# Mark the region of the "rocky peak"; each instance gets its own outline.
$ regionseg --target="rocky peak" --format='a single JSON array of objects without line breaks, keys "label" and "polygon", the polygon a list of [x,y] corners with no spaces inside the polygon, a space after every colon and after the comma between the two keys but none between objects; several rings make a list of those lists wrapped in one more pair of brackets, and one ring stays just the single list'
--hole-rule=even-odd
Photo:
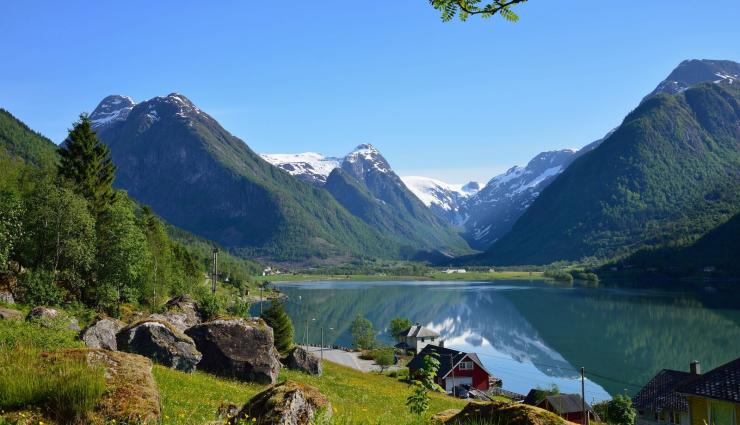
[{"label": "rocky peak", "polygon": [[92,123],[93,129],[99,129],[118,121],[125,121],[131,111],[136,104],[131,97],[118,95],[111,95],[104,98],[90,115],[89,117]]},{"label": "rocky peak", "polygon": [[386,160],[378,150],[372,144],[360,144],[349,154],[345,158],[341,167],[349,172],[358,179],[363,180],[362,176],[366,173],[377,171],[385,173],[392,173],[392,169]]},{"label": "rocky peak", "polygon": [[682,92],[691,86],[699,83],[711,81],[718,83],[722,81],[726,81],[730,82],[740,79],[740,64],[736,62],[727,60],[709,60],[705,59],[699,60],[694,59],[681,62],[669,75],[666,79],[661,82],[646,98],[659,93],[673,94]]}]

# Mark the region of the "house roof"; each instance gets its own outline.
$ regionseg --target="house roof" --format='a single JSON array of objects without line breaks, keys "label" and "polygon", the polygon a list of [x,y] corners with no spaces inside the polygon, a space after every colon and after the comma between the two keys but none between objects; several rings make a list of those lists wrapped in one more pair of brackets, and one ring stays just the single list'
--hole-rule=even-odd
[{"label": "house roof", "polygon": [[426,345],[407,365],[409,369],[421,369],[424,365],[423,360],[426,355],[431,355],[439,359],[440,365],[436,375],[440,378],[445,378],[457,364],[467,357],[476,364],[489,375],[491,375],[483,365],[476,353],[468,353],[434,345]]},{"label": "house roof", "polygon": [[683,396],[676,392],[676,387],[697,376],[687,372],[663,369],[644,386],[633,398],[633,406],[637,409],[658,412],[665,410],[670,410],[682,412],[688,412],[688,404],[686,400]]},{"label": "house roof", "polygon": [[740,403],[740,357],[704,374],[680,384],[676,391],[682,394],[704,397],[713,399]]},{"label": "house roof", "polygon": [[430,337],[440,337],[440,335],[432,330],[422,326],[420,324],[416,324],[403,331],[399,332],[398,337],[409,337],[420,338],[425,337],[423,338]]},{"label": "house roof", "polygon": [[[545,399],[554,410],[559,414],[564,414],[580,412],[582,411],[582,398],[577,394],[559,394],[557,395],[550,395],[545,397]],[[587,411],[591,411],[591,407],[587,402],[585,405]]]}]

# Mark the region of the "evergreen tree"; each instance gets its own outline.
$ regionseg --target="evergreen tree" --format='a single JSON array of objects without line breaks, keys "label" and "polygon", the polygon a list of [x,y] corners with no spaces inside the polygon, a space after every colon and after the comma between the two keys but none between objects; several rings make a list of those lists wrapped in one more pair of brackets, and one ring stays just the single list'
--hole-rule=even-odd
[{"label": "evergreen tree", "polygon": [[282,353],[286,353],[293,347],[294,327],[292,321],[285,311],[282,302],[278,300],[274,300],[269,308],[262,313],[261,318],[273,329],[274,337],[274,344],[277,350]]},{"label": "evergreen tree", "polygon": [[71,130],[65,142],[59,149],[61,159],[58,170],[60,176],[72,182],[76,192],[88,200],[91,210],[95,216],[99,216],[115,200],[115,193],[112,187],[115,170],[108,147],[101,142],[92,128],[91,122],[86,114],[81,114],[79,119]]}]

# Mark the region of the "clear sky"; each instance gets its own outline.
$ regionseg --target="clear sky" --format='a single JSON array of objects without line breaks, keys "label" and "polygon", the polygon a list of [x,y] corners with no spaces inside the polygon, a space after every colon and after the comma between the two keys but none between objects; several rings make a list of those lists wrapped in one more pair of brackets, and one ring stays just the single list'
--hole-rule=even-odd
[{"label": "clear sky", "polygon": [[531,0],[517,8],[522,20],[514,25],[499,18],[443,24],[426,0],[326,1],[259,2],[250,0],[208,2],[180,0],[74,1],[5,1],[0,11],[0,105],[57,143],[80,112],[90,111],[108,94],[126,94],[138,101],[176,91],[185,95],[259,153],[316,152],[341,156],[362,142],[376,145],[401,175],[426,175],[458,184],[472,179],[484,181],[513,165],[525,163],[539,151],[582,146],[606,134],[684,58],[740,59],[740,0],[687,1],[679,0],[618,1],[612,0]]}]

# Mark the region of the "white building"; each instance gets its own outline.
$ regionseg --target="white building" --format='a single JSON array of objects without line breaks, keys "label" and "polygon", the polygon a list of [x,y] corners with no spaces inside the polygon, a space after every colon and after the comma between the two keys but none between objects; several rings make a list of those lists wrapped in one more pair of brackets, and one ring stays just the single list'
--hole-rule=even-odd
[{"label": "white building", "polygon": [[429,345],[443,346],[443,342],[439,334],[432,330],[422,326],[418,323],[396,335],[396,339],[400,342],[395,346],[398,348],[414,352],[414,354],[418,354],[423,348]]}]

